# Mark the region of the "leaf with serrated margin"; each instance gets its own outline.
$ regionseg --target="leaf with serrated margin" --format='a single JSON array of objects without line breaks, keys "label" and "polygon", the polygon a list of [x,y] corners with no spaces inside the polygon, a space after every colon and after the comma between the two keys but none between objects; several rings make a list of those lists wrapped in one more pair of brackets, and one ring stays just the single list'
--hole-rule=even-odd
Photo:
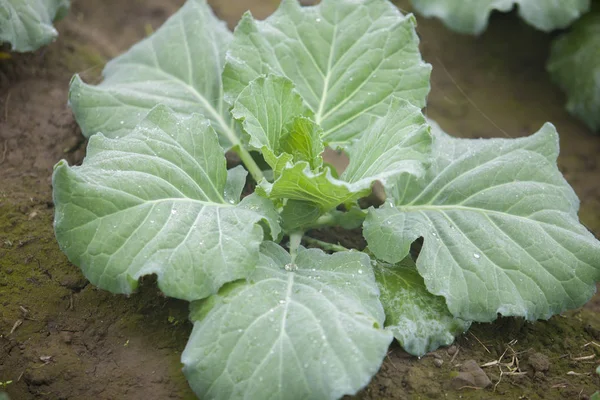
[{"label": "leaf with serrated margin", "polygon": [[575,23],[571,30],[554,40],[547,68],[553,81],[567,93],[568,99],[566,107],[569,112],[582,120],[594,131],[600,131],[600,6],[597,11],[588,14]]},{"label": "leaf with serrated margin", "polygon": [[418,47],[418,37],[415,30],[415,20],[412,15],[404,16],[390,2],[381,0],[324,0],[317,6],[303,7],[295,0],[284,0],[277,11],[264,21],[255,21],[249,13],[245,14],[237,27],[228,53],[223,78],[227,102],[232,103],[247,85],[259,75],[272,73],[285,76],[294,82],[296,89],[314,113],[316,123],[322,127],[324,140],[331,145],[344,146],[361,135],[373,118],[385,115],[393,96],[404,98],[419,107],[423,107],[429,88],[430,65],[423,63]]},{"label": "leaf with serrated margin", "polygon": [[11,50],[17,52],[26,52],[33,51],[49,43],[58,36],[57,30],[53,27],[52,22],[56,19],[60,19],[66,14],[70,4],[70,0],[0,0],[0,44],[5,42],[11,44]]},{"label": "leaf with serrated margin", "polygon": [[104,81],[96,86],[85,84],[76,74],[71,83],[69,100],[77,120],[86,138],[101,131],[105,136],[113,138],[125,136],[138,124],[155,105],[163,104],[171,108],[180,116],[188,116],[194,113],[201,113],[211,120],[214,128],[220,136],[221,143],[227,145],[237,140],[223,96],[221,77],[226,50],[232,35],[224,23],[216,18],[205,0],[188,0],[182,8],[172,16],[154,34],[138,43],[122,55],[109,62],[103,71]]},{"label": "leaf with serrated margin", "polygon": [[280,177],[272,184],[263,183],[261,187],[267,195],[273,198],[286,198],[313,202],[326,211],[344,203],[352,202],[369,194],[374,181],[381,181],[384,185],[391,179],[404,173],[419,177],[425,173],[424,164],[429,162],[431,147],[431,137],[428,126],[420,110],[405,100],[395,99],[389,105],[387,114],[371,125],[360,139],[349,150],[350,164],[339,180],[333,177],[328,167],[315,171],[305,162],[296,164],[282,171]]},{"label": "leaf with serrated margin", "polygon": [[384,314],[378,298],[378,292],[368,255],[358,252],[345,252],[328,255],[317,249],[300,249],[293,265],[289,254],[275,243],[265,242],[262,247],[259,264],[248,282],[237,282],[226,286],[218,294],[194,305],[191,315],[194,329],[182,357],[184,371],[193,390],[200,398],[223,399],[243,398],[252,399],[337,399],[346,394],[352,395],[365,386],[380,367],[392,338],[391,333],[382,329]]},{"label": "leaf with serrated margin", "polygon": [[225,283],[247,277],[253,270],[258,260],[259,247],[263,239],[263,229],[257,224],[264,221],[274,239],[279,235],[278,216],[271,202],[256,195],[246,197],[238,205],[242,172],[238,169],[226,171],[226,161],[216,134],[207,119],[197,114],[189,118],[181,118],[164,106],[156,106],[132,133],[121,139],[109,139],[100,134],[90,138],[86,158],[81,167],[68,167],[65,161],[58,162],[53,175],[55,214],[55,231],[60,247],[94,285],[115,293],[131,293],[137,286],[138,277],[157,273],[159,287],[166,295],[187,300],[200,299],[215,293]]},{"label": "leaf with serrated margin", "polygon": [[364,225],[364,233],[370,248],[377,257],[391,263],[398,262],[408,255],[411,243],[419,237],[424,237],[424,244],[416,263],[430,293],[445,297],[449,309],[454,316],[467,320],[493,321],[499,313],[506,316],[522,316],[530,320],[549,317],[554,314],[583,305],[595,291],[595,283],[600,277],[600,243],[579,222],[577,216],[579,202],[575,194],[556,167],[558,152],[558,136],[552,124],[546,124],[539,132],[529,137],[517,139],[470,140],[453,138],[438,130],[434,130],[433,163],[425,178],[420,180],[402,176],[388,194],[391,203],[377,210],[371,209]]},{"label": "leaf with serrated margin", "polygon": [[470,327],[470,322],[455,318],[449,312],[443,297],[435,296],[428,292],[422,278],[417,271],[414,262],[409,256],[396,265],[392,265],[377,261],[374,267],[375,276],[381,292],[380,298],[386,314],[385,328],[390,330],[401,345],[408,353],[417,356],[421,356],[442,346],[450,345],[454,340],[455,336],[466,331]]},{"label": "leaf with serrated margin", "polygon": [[502,12],[507,12],[517,5],[520,17],[528,23],[538,29],[547,32],[557,29],[565,28],[590,9],[590,0],[567,0],[551,1],[529,0],[412,0],[415,10],[427,17],[436,17],[441,19],[449,28],[461,33],[472,34],[480,34],[486,29],[490,14],[495,10]]}]

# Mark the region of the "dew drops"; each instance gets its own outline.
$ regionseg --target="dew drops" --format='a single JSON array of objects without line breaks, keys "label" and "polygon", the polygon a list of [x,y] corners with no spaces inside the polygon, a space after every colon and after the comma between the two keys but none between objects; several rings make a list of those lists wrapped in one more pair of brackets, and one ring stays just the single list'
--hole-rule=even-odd
[{"label": "dew drops", "polygon": [[480,254],[476,253],[474,253],[473,256],[474,258],[479,259],[480,258]]},{"label": "dew drops", "polygon": [[284,304],[287,302],[283,299],[282,299],[280,300],[279,301],[280,304]]},{"label": "dew drops", "polygon": [[177,214],[177,211],[173,209],[172,211],[171,209],[171,214],[173,215]]},{"label": "dew drops", "polygon": [[123,119],[122,121],[121,119],[120,124],[123,125],[124,123]]},{"label": "dew drops", "polygon": [[316,22],[318,23],[321,22],[321,18],[316,18]]},{"label": "dew drops", "polygon": [[360,274],[364,273],[363,272],[362,268],[361,270],[360,268],[357,272]]},{"label": "dew drops", "polygon": [[289,263],[285,265],[284,268],[286,271],[293,272],[297,270],[298,268],[296,264],[294,263]]}]

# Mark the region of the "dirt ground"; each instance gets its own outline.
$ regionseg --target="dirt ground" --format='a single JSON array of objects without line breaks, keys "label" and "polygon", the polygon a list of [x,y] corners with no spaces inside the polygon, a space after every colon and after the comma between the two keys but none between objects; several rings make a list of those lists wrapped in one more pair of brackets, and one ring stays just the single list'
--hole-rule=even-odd
[{"label": "dirt ground", "polygon": [[[184,0],[74,0],[68,17],[57,24],[60,35],[58,41],[35,53],[0,61],[0,397],[5,390],[12,400],[45,399],[194,399],[181,372],[179,358],[192,327],[187,321],[187,303],[161,297],[152,279],[145,280],[139,293],[128,298],[110,294],[92,287],[58,249],[52,230],[51,170],[62,157],[73,163],[81,162],[86,148],[67,105],[68,82],[73,74],[79,71],[87,81],[98,82],[103,64],[158,27]],[[546,120],[555,123],[561,136],[560,168],[581,198],[581,220],[594,234],[600,235],[600,136],[595,136],[563,110],[564,96],[550,83],[544,67],[551,38],[523,24],[515,15],[495,15],[487,32],[479,39],[450,33],[438,21],[419,18],[423,57],[434,66],[428,112],[447,132],[464,137],[517,137],[535,132]],[[503,319],[494,324],[476,325],[451,348],[439,350],[419,360],[393,345],[379,374],[357,399],[427,399],[431,398],[468,399],[586,399],[600,387],[600,379],[592,373],[600,359],[600,299],[598,295],[585,308],[530,325],[514,319]],[[257,17],[265,17],[277,6],[277,0],[211,0],[217,14],[232,26],[249,4]],[[474,363],[481,365],[493,384],[483,391],[460,380],[459,372]],[[401,1],[398,6],[409,11],[408,1]],[[347,240],[334,234],[332,240]]]}]

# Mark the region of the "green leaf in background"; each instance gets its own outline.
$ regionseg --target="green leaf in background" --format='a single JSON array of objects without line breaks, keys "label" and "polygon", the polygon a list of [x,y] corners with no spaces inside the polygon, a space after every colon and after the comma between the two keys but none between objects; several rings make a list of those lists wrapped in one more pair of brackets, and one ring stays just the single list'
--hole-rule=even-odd
[{"label": "green leaf in background", "polygon": [[543,0],[412,0],[414,8],[421,14],[427,17],[436,17],[442,20],[447,27],[458,32],[468,34],[480,34],[486,29],[490,14],[495,10],[502,12],[507,12],[517,5],[519,14],[527,23],[540,30],[547,32],[557,29],[565,28],[590,9],[590,0],[555,0],[551,1]]},{"label": "green leaf in background", "polygon": [[77,75],[72,80],[69,99],[78,123],[85,137],[101,132],[108,137],[114,138],[127,135],[142,120],[151,109],[159,103],[168,106],[181,116],[188,116],[194,113],[201,113],[211,120],[214,129],[219,133],[222,145],[236,144],[238,140],[228,113],[228,108],[223,102],[221,75],[226,51],[232,35],[224,23],[216,18],[205,0],[188,0],[180,10],[166,21],[164,25],[151,36],[135,45],[124,54],[109,62],[103,71],[104,81],[97,86],[86,85]]},{"label": "green leaf in background", "polygon": [[294,264],[287,252],[273,242],[265,242],[262,247],[260,261],[249,281],[237,282],[224,287],[218,294],[197,304],[191,315],[194,329],[182,357],[184,371],[192,388],[200,398],[231,399],[337,399],[346,394],[353,394],[366,385],[379,368],[393,338],[390,332],[383,329],[384,313],[378,298],[378,292],[368,255],[358,252],[345,252],[328,255],[320,250],[300,248]]},{"label": "green leaf in background", "polygon": [[330,144],[344,145],[361,135],[375,117],[385,116],[392,97],[401,97],[420,107],[424,106],[429,87],[430,66],[422,61],[419,51],[414,16],[404,16],[390,2],[379,0],[324,0],[317,6],[303,7],[295,0],[283,0],[278,10],[264,21],[255,21],[250,14],[245,14],[235,31],[234,39],[230,46],[223,78],[227,101],[232,104],[246,86],[260,75],[275,74],[286,76],[295,84],[297,90],[314,114],[314,121],[323,128],[323,139]]},{"label": "green leaf in background", "polygon": [[372,124],[358,141],[348,149],[350,160],[349,166],[339,179],[333,177],[329,168],[314,170],[305,162],[298,163],[282,171],[280,177],[272,185],[263,183],[260,187],[272,198],[285,198],[315,203],[324,211],[330,210],[340,204],[355,201],[369,194],[374,181],[379,181],[384,184],[394,177],[404,173],[414,176],[424,175],[424,166],[429,160],[431,141],[428,126],[420,110],[405,100],[393,99],[389,105],[387,114]]},{"label": "green leaf in background", "polygon": [[572,114],[581,119],[594,131],[600,131],[600,11],[595,11],[586,15],[574,24],[570,31],[555,39],[552,45],[551,54],[547,66],[552,80],[566,92],[568,97],[567,110]]},{"label": "green leaf in background", "polygon": [[53,176],[56,236],[62,249],[73,263],[80,267],[90,282],[104,289],[119,293],[130,293],[136,288],[138,277],[157,273],[159,287],[168,296],[189,300],[200,299],[215,293],[225,283],[246,277],[254,270],[263,236],[263,230],[257,223],[265,221],[274,239],[279,235],[278,216],[271,202],[254,194],[238,204],[245,174],[240,168],[226,171],[226,161],[216,135],[207,119],[197,114],[183,120],[165,106],[157,106],[132,133],[121,139],[112,139],[96,134],[90,139],[86,158],[81,167],[68,167],[63,160],[55,168]]},{"label": "green leaf in background", "polygon": [[12,51],[21,52],[26,52],[33,51],[49,43],[57,37],[58,33],[51,23],[56,19],[60,19],[66,14],[70,4],[70,0],[0,0],[0,44],[6,42],[10,44]]},{"label": "green leaf in background", "polygon": [[396,265],[392,265],[381,262],[377,262],[374,269],[377,282],[381,292],[380,299],[383,305],[386,316],[385,324],[404,349],[409,353],[416,356],[421,356],[442,346],[450,345],[454,340],[455,336],[464,332],[469,328],[470,322],[455,318],[449,312],[443,297],[435,296],[427,291],[423,279],[419,274],[412,259],[408,257]]},{"label": "green leaf in background", "polygon": [[497,313],[508,316],[522,316],[530,320],[549,317],[565,310],[583,305],[595,291],[595,283],[600,277],[600,243],[577,221],[578,199],[557,168],[558,137],[553,125],[547,124],[537,133],[527,138],[478,140],[456,139],[434,129],[433,162],[424,180],[402,175],[393,190],[388,190],[389,204],[377,210],[371,209],[364,226],[364,234],[371,250],[378,258],[395,264],[408,256],[410,244],[419,237],[424,237],[424,244],[417,261],[417,267],[430,293],[444,297],[452,314],[465,320],[491,321],[497,318]]}]

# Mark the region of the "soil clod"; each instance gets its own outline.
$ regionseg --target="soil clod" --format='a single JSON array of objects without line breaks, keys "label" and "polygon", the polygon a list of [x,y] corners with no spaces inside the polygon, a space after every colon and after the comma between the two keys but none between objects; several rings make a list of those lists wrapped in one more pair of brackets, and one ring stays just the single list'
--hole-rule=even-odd
[{"label": "soil clod", "polygon": [[466,387],[479,388],[483,389],[489,387],[492,383],[487,375],[479,366],[475,360],[469,360],[462,364],[461,369],[457,376],[455,376],[452,382],[452,388],[459,389]]}]

